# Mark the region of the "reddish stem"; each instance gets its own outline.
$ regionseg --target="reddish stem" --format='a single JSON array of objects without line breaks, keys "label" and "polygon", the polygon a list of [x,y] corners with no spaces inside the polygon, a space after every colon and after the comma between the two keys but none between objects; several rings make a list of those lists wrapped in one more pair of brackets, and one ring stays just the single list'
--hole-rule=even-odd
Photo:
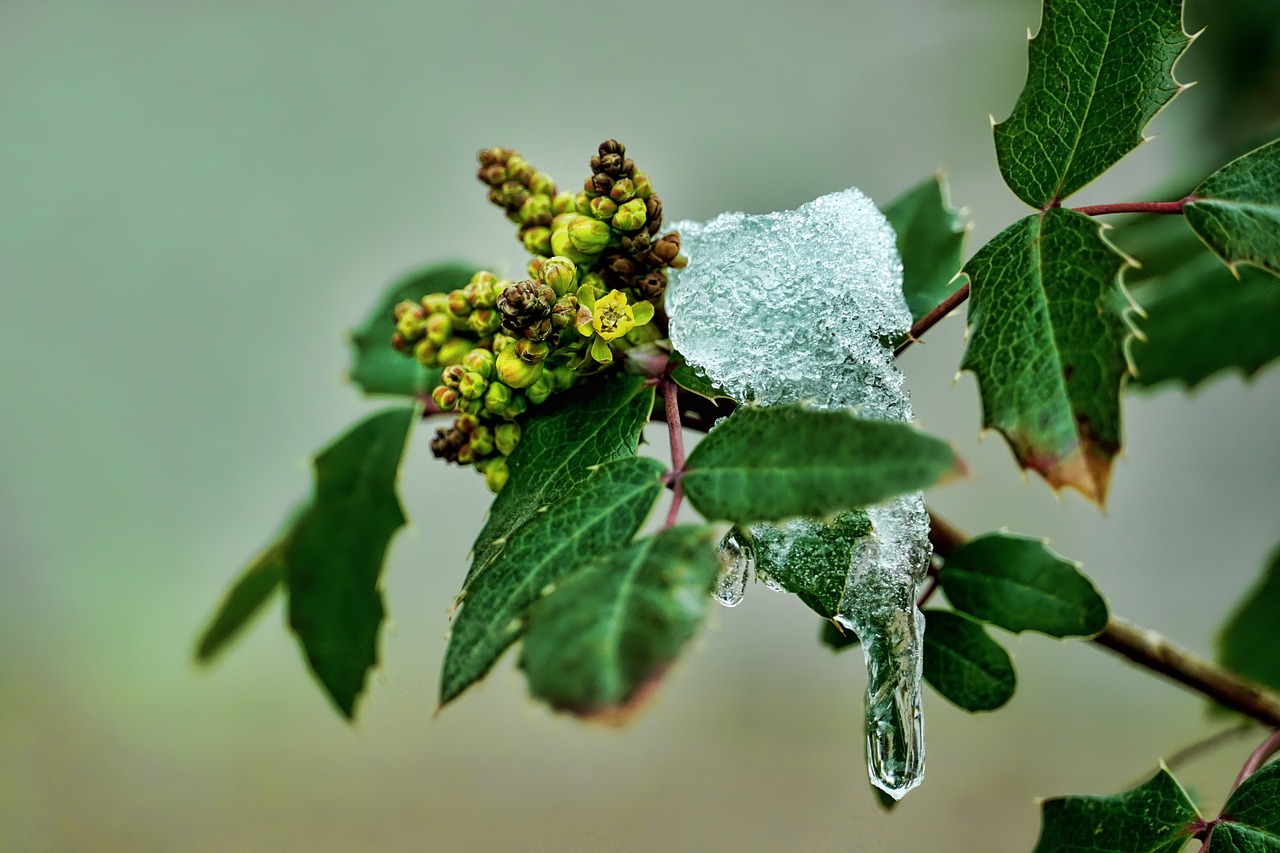
[{"label": "reddish stem", "polygon": [[664,376],[660,381],[660,389],[664,401],[666,418],[668,428],[672,468],[671,484],[673,493],[665,527],[669,528],[674,525],[683,497],[680,475],[684,472],[685,457],[680,410],[678,402],[678,386],[668,377]]},{"label": "reddish stem", "polygon": [[1188,196],[1180,200],[1172,202],[1136,202],[1103,204],[1071,208],[1076,212],[1091,216],[1115,214],[1138,213],[1171,214],[1178,215],[1182,214],[1184,205],[1195,200],[1194,196]]},{"label": "reddish stem", "polygon": [[966,283],[929,312],[912,326],[905,340],[899,344],[894,353],[895,357],[900,354],[908,347],[968,298],[970,294],[970,285]]},{"label": "reddish stem", "polygon": [[1272,757],[1280,752],[1280,729],[1277,729],[1251,754],[1242,768],[1232,787],[1232,792],[1236,789],[1250,776],[1257,771]]}]

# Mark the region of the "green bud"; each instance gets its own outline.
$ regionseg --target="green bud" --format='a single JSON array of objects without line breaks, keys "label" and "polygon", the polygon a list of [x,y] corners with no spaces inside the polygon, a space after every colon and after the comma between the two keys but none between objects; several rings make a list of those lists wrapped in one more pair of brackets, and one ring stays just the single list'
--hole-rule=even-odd
[{"label": "green bud", "polygon": [[630,201],[636,196],[635,191],[634,182],[629,178],[623,177],[614,181],[609,191],[609,197],[617,203],[622,204]]},{"label": "green bud", "polygon": [[595,196],[591,195],[583,191],[579,191],[574,197],[574,210],[581,215],[590,215],[591,211],[590,206],[591,201]]},{"label": "green bud", "polygon": [[509,287],[512,283],[511,281],[504,279],[495,279],[491,286],[491,288],[493,295],[494,304],[496,304],[497,299],[507,287]]},{"label": "green bud", "polygon": [[633,175],[632,179],[634,187],[634,196],[641,199],[648,199],[652,194],[652,188],[648,175],[637,170]]},{"label": "green bud", "polygon": [[552,209],[554,217],[566,213],[573,213],[576,209],[576,203],[574,194],[564,191],[556,194],[552,201]]},{"label": "green bud", "polygon": [[475,460],[475,454],[469,442],[458,448],[456,460],[457,464],[462,465],[467,465],[472,464]]},{"label": "green bud", "polygon": [[610,221],[619,208],[618,204],[611,199],[605,196],[601,196],[591,200],[589,207],[588,213],[595,218],[604,221]]},{"label": "green bud", "polygon": [[577,375],[572,369],[566,366],[560,366],[551,371],[555,385],[555,392],[561,392],[566,390],[572,386],[576,381]]},{"label": "green bud", "polygon": [[448,299],[446,294],[442,293],[430,293],[422,297],[421,304],[427,314],[443,313],[448,310],[447,305]]},{"label": "green bud", "polygon": [[485,394],[485,410],[501,417],[513,397],[513,389],[500,381],[491,381]]},{"label": "green bud", "polygon": [[554,380],[550,371],[544,371],[543,375],[532,385],[527,389],[526,394],[530,404],[537,405],[541,405],[550,397],[554,390]]},{"label": "green bud", "polygon": [[454,390],[442,385],[434,387],[432,394],[432,399],[438,409],[443,412],[453,411],[457,405],[459,397],[458,393]]},{"label": "green bud", "polygon": [[515,345],[503,350],[496,358],[496,374],[501,381],[513,388],[525,388],[533,384],[542,374],[544,367],[541,361],[531,364],[524,361],[517,354]]},{"label": "green bud", "polygon": [[580,306],[575,292],[569,292],[561,296],[553,306],[551,320],[553,330],[559,332],[577,323],[577,318]]},{"label": "green bud", "polygon": [[606,248],[611,235],[609,226],[605,223],[588,218],[582,218],[570,225],[567,231],[569,239],[574,249],[586,255],[592,255],[597,254]]},{"label": "green bud", "polygon": [[434,343],[428,339],[423,339],[414,348],[413,352],[416,359],[425,367],[432,368],[439,366],[438,355],[438,349]]},{"label": "green bud", "polygon": [[509,469],[505,459],[496,459],[491,461],[484,471],[485,482],[490,491],[496,494],[502,490],[509,478]]},{"label": "green bud", "polygon": [[479,425],[479,419],[473,414],[461,414],[455,421],[454,428],[468,434],[472,433]]},{"label": "green bud", "polygon": [[486,379],[477,372],[466,372],[459,383],[458,392],[463,398],[474,400],[482,398],[487,390],[488,383]]},{"label": "green bud", "polygon": [[442,372],[441,381],[443,385],[453,390],[457,391],[462,379],[466,374],[466,370],[459,365],[451,365],[444,368]]},{"label": "green bud", "polygon": [[494,451],[494,436],[492,430],[488,427],[482,424],[472,432],[470,443],[475,454],[481,457],[490,456]]},{"label": "green bud", "polygon": [[544,226],[534,226],[525,229],[520,236],[526,250],[532,254],[539,255],[548,255],[553,253],[552,229]]},{"label": "green bud", "polygon": [[634,198],[620,206],[612,219],[613,226],[622,231],[636,231],[646,224],[646,207],[643,199]]},{"label": "green bud", "polygon": [[459,289],[449,292],[446,298],[446,304],[449,312],[458,317],[465,317],[470,313],[472,306],[464,290]]},{"label": "green bud", "polygon": [[467,318],[468,325],[478,336],[482,337],[493,334],[501,327],[501,315],[495,308],[482,308],[474,311]]},{"label": "green bud", "polygon": [[396,322],[396,331],[406,341],[413,341],[422,336],[425,322],[422,313],[407,312],[400,314]]},{"label": "green bud", "polygon": [[533,169],[525,159],[517,154],[512,154],[507,161],[506,166],[507,171],[511,178],[516,181],[527,186],[530,182],[534,174]]},{"label": "green bud", "polygon": [[492,341],[492,352],[496,354],[509,347],[514,345],[516,338],[501,332],[494,334]]},{"label": "green bud", "polygon": [[611,289],[606,286],[603,278],[599,273],[591,272],[581,277],[579,283],[579,289],[584,286],[590,286],[595,294],[600,294],[608,293]]},{"label": "green bud", "polygon": [[573,261],[566,257],[560,256],[553,256],[540,265],[538,279],[552,288],[557,296],[561,297],[570,292],[576,292],[577,282],[577,268]]},{"label": "green bud", "polygon": [[494,430],[494,443],[497,450],[504,456],[509,456],[514,450],[519,441],[521,433],[521,428],[519,424],[514,422],[506,422],[496,426]]},{"label": "green bud", "polygon": [[439,348],[453,336],[453,328],[451,320],[444,314],[434,314],[427,318],[424,325],[427,339]]},{"label": "green bud", "polygon": [[465,356],[472,348],[474,342],[458,337],[453,337],[439,348],[438,357],[439,366],[444,367],[460,364]]},{"label": "green bud", "polygon": [[522,223],[537,224],[549,223],[553,215],[552,208],[552,202],[550,196],[535,192],[527,198],[521,206],[518,213],[519,219]]},{"label": "green bud", "polygon": [[473,280],[464,287],[462,293],[472,309],[492,308],[496,301],[493,291],[493,282],[488,280],[477,281]]},{"label": "green bud", "polygon": [[460,397],[458,403],[458,411],[468,414],[475,415],[479,415],[483,408],[483,404],[481,400],[477,399],[472,399]]},{"label": "green bud", "polygon": [[481,349],[471,349],[462,360],[462,366],[469,371],[477,373],[486,379],[490,378],[493,374],[495,359],[494,353]]},{"label": "green bud", "polygon": [[529,182],[529,187],[531,192],[551,197],[557,194],[556,184],[551,176],[544,172],[535,172]]},{"label": "green bud", "polygon": [[534,364],[542,362],[550,352],[550,347],[545,340],[534,340],[527,338],[522,338],[515,343],[514,351],[521,360],[528,364]]}]

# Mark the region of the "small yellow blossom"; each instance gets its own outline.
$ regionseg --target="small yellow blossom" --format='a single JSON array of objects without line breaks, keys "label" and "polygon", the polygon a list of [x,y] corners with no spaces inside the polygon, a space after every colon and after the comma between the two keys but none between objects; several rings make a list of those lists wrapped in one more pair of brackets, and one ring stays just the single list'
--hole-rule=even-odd
[{"label": "small yellow blossom", "polygon": [[654,307],[646,301],[629,304],[626,295],[615,289],[608,294],[597,298],[594,288],[588,285],[577,290],[579,309],[577,331],[584,336],[593,338],[590,350],[591,358],[603,364],[611,363],[612,357],[609,342],[630,332],[633,328],[647,324],[654,318]]}]

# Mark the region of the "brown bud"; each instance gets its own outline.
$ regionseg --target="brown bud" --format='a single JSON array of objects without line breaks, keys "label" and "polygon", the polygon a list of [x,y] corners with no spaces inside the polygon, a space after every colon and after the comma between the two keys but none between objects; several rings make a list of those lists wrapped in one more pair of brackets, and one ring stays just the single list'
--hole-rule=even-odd
[{"label": "brown bud", "polygon": [[607,139],[599,145],[598,150],[601,157],[607,154],[612,154],[625,155],[625,146],[620,142],[614,139]]}]

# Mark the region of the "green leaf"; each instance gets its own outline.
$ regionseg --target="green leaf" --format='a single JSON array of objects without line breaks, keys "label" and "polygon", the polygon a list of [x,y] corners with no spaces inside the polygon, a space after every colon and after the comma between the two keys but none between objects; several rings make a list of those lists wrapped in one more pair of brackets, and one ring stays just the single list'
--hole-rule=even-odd
[{"label": "green leaf", "polygon": [[903,261],[904,293],[913,321],[917,321],[951,295],[964,279],[957,279],[963,263],[962,248],[967,229],[961,225],[959,212],[950,206],[946,178],[940,173],[910,189],[893,201],[884,209],[884,213],[897,234],[897,247]]},{"label": "green leaf", "polygon": [[440,699],[442,707],[486,674],[504,650],[524,634],[526,611],[546,588],[588,561],[628,544],[643,523],[661,489],[664,466],[656,460],[634,457],[610,462],[600,467],[586,480],[512,534],[495,559],[475,573],[453,621],[441,677]]},{"label": "green leaf", "polygon": [[393,316],[394,306],[403,300],[417,300],[428,293],[445,292],[463,287],[475,272],[475,267],[459,264],[439,264],[423,269],[398,281],[385,292],[364,323],[350,334],[353,351],[349,379],[367,394],[382,394],[406,396],[425,396],[439,383],[439,369],[427,369],[414,359],[392,350],[390,341],[396,325]]},{"label": "green leaf", "polygon": [[1107,607],[1091,581],[1078,571],[1076,564],[1050,551],[1041,540],[1011,534],[991,533],[972,539],[948,556],[938,579],[952,606],[980,620],[992,623],[1015,633],[1030,630],[1056,637],[1089,636],[1102,631],[1108,621]]},{"label": "green leaf", "polygon": [[1115,304],[1122,270],[1128,261],[1102,237],[1099,225],[1088,217],[1066,209],[1055,209],[1017,221],[982,248],[966,265],[972,287],[969,316],[970,338],[961,367],[976,373],[984,410],[984,426],[997,428],[1008,440],[1021,466],[1039,471],[1054,488],[1073,487],[1101,506],[1105,501],[1113,459],[1121,445],[1119,394],[1128,369],[1123,346],[1130,329]]},{"label": "green leaf", "polygon": [[384,613],[380,589],[381,568],[390,539],[405,521],[394,487],[406,437],[417,413],[413,407],[386,409],[365,419],[321,452],[314,460],[315,492],[283,547],[289,623],[298,638],[313,671],[342,713],[350,719],[370,669],[377,664],[377,635]]},{"label": "green leaf", "polygon": [[[1280,140],[1276,140],[1236,159],[1210,176],[1192,194],[1194,200],[1182,207],[1186,220],[1205,243],[1235,272],[1241,263],[1256,266],[1280,276]],[[1273,282],[1273,286],[1280,287],[1280,282]]]},{"label": "green leaf", "polygon": [[490,507],[489,517],[473,545],[473,561],[462,590],[464,594],[475,576],[498,556],[512,534],[537,514],[590,476],[592,467],[616,459],[635,456],[643,427],[651,414],[655,390],[642,377],[618,374],[601,381],[587,384],[526,419],[520,443],[509,459],[510,478]]},{"label": "green leaf", "polygon": [[1280,853],[1280,763],[1273,763],[1251,774],[1228,799],[1218,823],[1214,827],[1205,847],[1217,853]]},{"label": "green leaf", "polygon": [[285,548],[301,507],[292,512],[274,541],[252,560],[220,603],[213,619],[199,640],[196,655],[198,662],[209,662],[237,637],[283,583],[285,572]]},{"label": "green leaf", "polygon": [[803,516],[820,517],[882,501],[892,496],[937,484],[963,473],[963,466],[946,443],[899,423],[861,420],[848,411],[820,411],[793,405],[739,408],[708,434],[689,456],[682,480],[684,492],[697,510],[709,519],[745,523]]},{"label": "green leaf", "polygon": [[721,567],[715,549],[718,537],[712,527],[674,527],[593,560],[572,573],[528,610],[528,626],[519,663],[526,673],[531,692],[554,707],[580,716],[621,721],[641,703],[704,620],[710,599],[709,591]]},{"label": "green leaf", "polygon": [[685,363],[682,363],[671,371],[670,377],[677,385],[686,390],[712,401],[723,399],[731,399],[728,395],[718,388],[700,371]]},{"label": "green leaf", "polygon": [[755,556],[755,579],[772,583],[793,594],[817,613],[827,619],[834,617],[846,587],[851,556],[857,540],[872,534],[871,522],[863,511],[841,513],[829,523],[813,519],[793,519],[780,525],[764,524],[753,525],[746,531]]},{"label": "green leaf", "polygon": [[987,634],[980,623],[961,614],[945,610],[932,609],[925,611],[926,625],[924,636],[923,674],[926,681],[942,696],[962,709],[972,713],[995,710],[1008,702],[1016,690],[1016,677],[1011,660],[1003,648]]},{"label": "green leaf", "polygon": [[1179,382],[1190,388],[1223,371],[1236,369],[1248,378],[1280,356],[1280,286],[1270,274],[1250,267],[1237,268],[1238,281],[1212,256],[1202,250],[1197,257],[1162,278],[1146,282],[1132,291],[1133,299],[1146,315],[1132,318],[1140,334],[1129,346],[1136,370],[1135,385],[1150,389],[1166,382]]},{"label": "green leaf", "polygon": [[1040,31],[1029,44],[1027,81],[1009,118],[994,127],[996,153],[1006,184],[1027,204],[1042,209],[1066,198],[1104,172],[1143,141],[1143,128],[1182,89],[1171,74],[1175,62],[1191,42],[1181,25],[1182,0],[1045,0]]},{"label": "green leaf", "polygon": [[1108,796],[1073,796],[1049,799],[1042,802],[1042,827],[1040,837],[1033,853],[1100,853],[1105,850],[1125,853],[1178,853],[1191,838],[1193,827],[1200,819],[1189,797],[1169,771],[1162,767],[1155,777],[1139,786],[1119,794]]},{"label": "green leaf", "polygon": [[1280,593],[1280,546],[1272,554],[1260,581],[1245,596],[1220,633],[1217,644],[1218,659],[1221,664],[1236,673],[1271,688],[1280,689]]}]

